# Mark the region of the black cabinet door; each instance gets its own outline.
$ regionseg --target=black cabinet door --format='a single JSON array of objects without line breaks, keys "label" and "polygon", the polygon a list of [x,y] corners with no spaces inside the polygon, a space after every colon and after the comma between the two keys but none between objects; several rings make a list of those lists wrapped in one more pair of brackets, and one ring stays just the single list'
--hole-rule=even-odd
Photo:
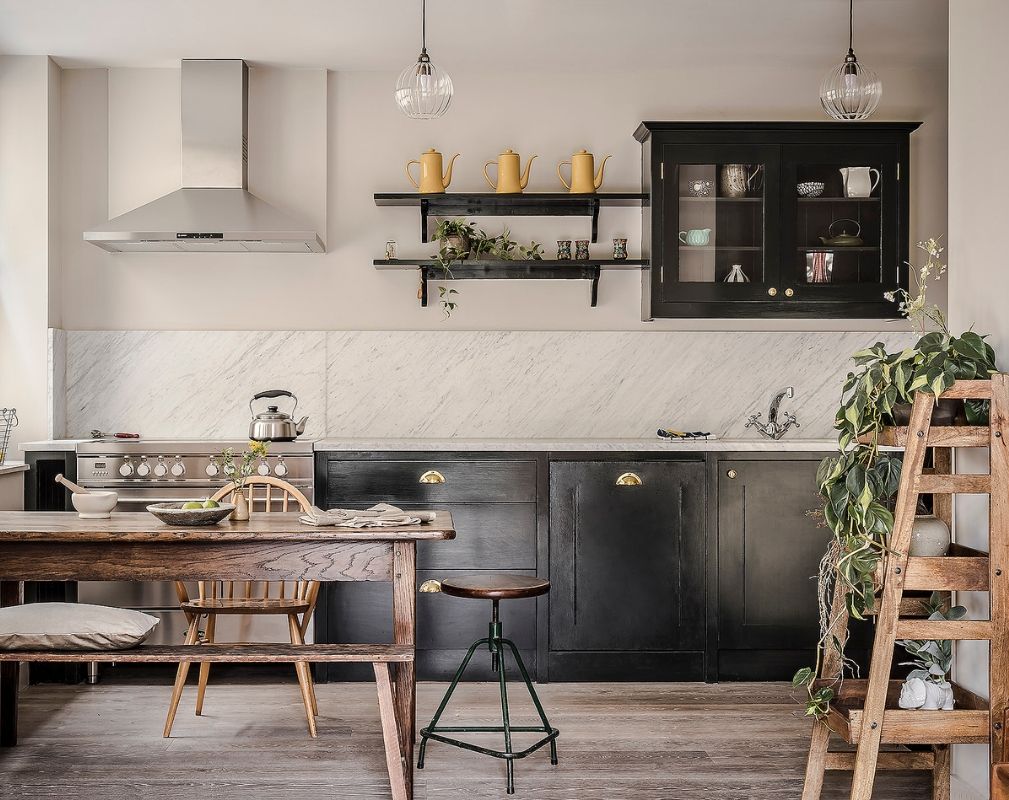
[{"label": "black cabinet door", "polygon": [[[701,679],[704,642],[704,464],[697,462],[656,461],[652,462],[553,462],[550,467],[550,575],[551,581],[549,641],[551,680],[582,679]],[[618,477],[627,472],[640,478],[640,485],[620,485]]]},{"label": "black cabinet door", "polygon": [[820,457],[764,460],[718,460],[718,675],[720,679],[790,679],[796,668],[811,661],[819,635],[816,574],[831,534],[806,513],[821,506],[814,478]]}]

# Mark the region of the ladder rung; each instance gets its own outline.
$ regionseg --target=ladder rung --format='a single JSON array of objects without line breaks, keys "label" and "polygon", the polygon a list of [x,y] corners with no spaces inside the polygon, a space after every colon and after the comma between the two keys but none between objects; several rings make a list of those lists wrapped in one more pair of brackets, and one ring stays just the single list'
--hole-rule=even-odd
[{"label": "ladder rung", "polygon": [[909,619],[898,620],[896,634],[898,639],[927,640],[985,640],[991,638],[991,623],[986,620],[956,620],[950,621],[944,620]]},{"label": "ladder rung", "polygon": [[941,394],[941,398],[958,399],[990,399],[992,395],[992,380],[957,380],[952,387]]},{"label": "ladder rung", "polygon": [[[911,557],[907,561],[904,590],[947,591],[989,591],[989,562],[987,556],[982,555],[967,557],[949,555],[942,557]],[[902,606],[901,615],[906,616],[904,612]]]},{"label": "ladder rung", "polygon": [[[980,447],[989,446],[991,434],[989,426],[935,426],[930,428],[927,439],[927,445],[935,447]],[[902,427],[886,427],[878,433],[878,443],[883,446],[906,447],[909,434],[908,426]],[[866,444],[873,438],[869,435],[862,435],[859,440]]]},{"label": "ladder rung", "polygon": [[942,474],[932,474],[915,477],[915,488],[919,493],[954,494],[958,493],[969,494],[984,494],[990,492],[990,475],[958,474],[954,475]]},{"label": "ladder rung", "polygon": [[[934,755],[932,750],[921,750],[917,751],[879,751],[876,769],[883,770],[932,770],[934,766]],[[854,770],[855,751],[827,752],[825,770]]]}]

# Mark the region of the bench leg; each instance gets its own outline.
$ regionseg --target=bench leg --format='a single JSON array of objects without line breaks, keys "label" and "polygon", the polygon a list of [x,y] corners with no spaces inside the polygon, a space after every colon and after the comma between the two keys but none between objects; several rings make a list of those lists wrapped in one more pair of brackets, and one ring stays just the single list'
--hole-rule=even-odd
[{"label": "bench leg", "polygon": [[[3,662],[0,666],[0,747],[14,747],[17,743],[17,729],[20,662]],[[1,581],[0,586],[0,607],[4,607],[21,604],[23,585],[15,581]]]},{"label": "bench leg", "polygon": [[[313,708],[310,670],[306,662],[295,662],[295,666],[306,712],[310,734],[312,738],[317,738],[317,730],[314,710]],[[293,645],[304,645],[299,621],[296,614],[288,614],[291,641]]]},{"label": "bench leg", "polygon": [[[210,662],[201,662],[199,674],[197,699],[195,712],[197,716],[202,715],[205,694],[209,676],[210,666]],[[211,644],[215,641],[216,621],[216,614],[209,614],[208,619],[206,633],[204,641]]]},{"label": "bench leg", "polygon": [[373,666],[375,674],[385,752],[393,800],[407,800],[406,772],[408,764],[401,751],[399,727],[397,721],[396,710],[388,662],[374,662]]},{"label": "bench leg", "polygon": [[[191,662],[185,661],[179,664],[163,734],[164,738],[169,739]],[[194,615],[190,623],[185,642],[186,645],[195,645],[199,631],[199,615]]]}]

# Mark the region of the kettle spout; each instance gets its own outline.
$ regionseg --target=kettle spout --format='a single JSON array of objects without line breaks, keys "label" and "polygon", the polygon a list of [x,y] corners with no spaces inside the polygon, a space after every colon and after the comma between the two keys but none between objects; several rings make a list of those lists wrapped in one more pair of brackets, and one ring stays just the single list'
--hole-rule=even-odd
[{"label": "kettle spout", "polygon": [[300,436],[305,432],[306,424],[309,418],[308,416],[305,416],[300,419],[296,425],[296,434]]},{"label": "kettle spout", "polygon": [[442,179],[443,187],[447,189],[451,183],[454,161],[460,156],[457,152],[449,161],[447,169]]},{"label": "kettle spout", "polygon": [[527,162],[525,169],[520,178],[520,182],[519,184],[521,189],[525,189],[528,183],[532,161],[538,156],[536,155],[532,155]]},{"label": "kettle spout", "polygon": [[598,190],[601,186],[603,181],[604,169],[606,161],[613,156],[607,155],[601,161],[597,172],[594,178],[594,188]]}]

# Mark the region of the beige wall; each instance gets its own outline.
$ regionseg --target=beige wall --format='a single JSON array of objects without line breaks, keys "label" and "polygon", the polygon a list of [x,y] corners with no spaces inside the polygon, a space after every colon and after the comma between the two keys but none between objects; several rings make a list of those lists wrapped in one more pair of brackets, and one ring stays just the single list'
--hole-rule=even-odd
[{"label": "beige wall", "polygon": [[[1009,5],[1002,0],[958,0],[950,3],[949,103],[949,309],[952,330],[959,331],[973,326],[979,333],[989,333],[1002,370],[1009,368],[1009,321],[1004,302],[1009,292],[1009,273],[1006,269],[1005,224],[1007,209],[1003,187],[1009,183],[1009,142],[1006,138],[1009,112],[992,92],[1003,80],[1006,70],[1004,32],[1009,24]],[[987,551],[987,499],[967,496],[957,498],[957,540]],[[959,682],[987,697],[987,643],[958,643],[956,675]],[[987,798],[987,747],[979,745],[954,748],[954,772],[980,795]],[[958,455],[958,470],[967,472],[987,470],[986,454],[962,450]],[[984,618],[988,612],[987,595],[961,593],[960,598],[974,618]]]},{"label": "beige wall", "polygon": [[[504,148],[541,156],[533,163],[529,191],[558,190],[554,165],[580,147],[615,156],[607,166],[605,189],[639,190],[641,149],[631,135],[641,119],[819,119],[816,71],[789,68],[783,56],[743,67],[715,50],[704,69],[628,72],[606,61],[584,70],[533,75],[508,72],[458,72],[452,110],[439,121],[410,121],[397,112],[390,94],[396,75],[382,72],[329,73],[326,97],[283,78],[283,71],[254,67],[251,80],[250,177],[255,192],[318,220],[330,252],[320,256],[242,255],[107,254],[81,241],[82,228],[170,190],[178,174],[178,73],[173,70],[70,70],[65,73],[63,120],[64,193],[62,306],[66,329],[489,329],[640,330],[640,278],[634,273],[612,271],[601,278],[599,308],[589,308],[586,284],[560,281],[463,282],[456,315],[447,323],[437,308],[419,308],[416,272],[377,272],[371,264],[390,237],[397,240],[401,255],[431,256],[434,247],[419,242],[417,209],[374,207],[373,192],[410,190],[402,165],[431,145],[448,155],[460,151],[452,190],[486,190],[480,167]],[[929,52],[917,64],[887,63],[882,53],[873,64],[886,78],[879,118],[925,120],[913,139],[912,238],[945,231],[946,68],[942,53]],[[552,254],[555,239],[586,236],[589,222],[578,218],[479,219],[492,232],[509,225],[515,239],[543,241]],[[818,320],[770,323],[657,321],[652,328],[880,329],[878,321],[828,323]],[[640,209],[603,209],[597,253],[604,252],[613,236],[628,236],[635,256],[640,238]],[[786,31],[782,29],[781,53],[787,52]]]}]

